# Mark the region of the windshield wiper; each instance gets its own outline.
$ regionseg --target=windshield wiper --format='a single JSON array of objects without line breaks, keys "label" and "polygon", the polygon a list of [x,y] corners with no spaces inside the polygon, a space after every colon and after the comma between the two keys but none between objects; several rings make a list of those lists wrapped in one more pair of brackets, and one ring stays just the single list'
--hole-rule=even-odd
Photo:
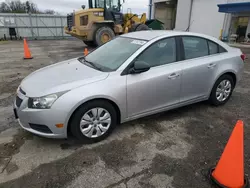
[{"label": "windshield wiper", "polygon": [[85,57],[81,58],[84,60],[83,64],[85,62],[89,64],[94,68],[98,70],[102,71],[102,69],[94,63],[87,60],[86,59]]}]

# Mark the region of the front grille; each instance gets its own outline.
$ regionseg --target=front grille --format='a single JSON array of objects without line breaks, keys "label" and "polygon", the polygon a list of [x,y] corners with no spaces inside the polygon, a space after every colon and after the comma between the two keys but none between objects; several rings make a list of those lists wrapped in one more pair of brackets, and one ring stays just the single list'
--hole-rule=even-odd
[{"label": "front grille", "polygon": [[23,100],[17,96],[16,97],[16,106],[19,107],[20,107],[21,104]]},{"label": "front grille", "polygon": [[43,133],[52,133],[52,131],[45,125],[35,124],[29,123],[30,127],[35,130]]},{"label": "front grille", "polygon": [[80,17],[80,25],[84,26],[88,25],[88,15],[87,15]]},{"label": "front grille", "polygon": [[72,13],[73,14],[68,14],[67,17],[67,26],[69,31],[71,31],[72,27],[73,25],[74,27],[74,14]]}]

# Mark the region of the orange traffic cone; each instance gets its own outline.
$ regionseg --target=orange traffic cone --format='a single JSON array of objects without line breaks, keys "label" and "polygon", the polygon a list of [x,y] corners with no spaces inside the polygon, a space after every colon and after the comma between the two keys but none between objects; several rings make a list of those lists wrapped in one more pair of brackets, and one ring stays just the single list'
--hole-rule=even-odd
[{"label": "orange traffic cone", "polygon": [[84,56],[87,56],[88,54],[89,53],[87,48],[85,48],[84,51]]},{"label": "orange traffic cone", "polygon": [[214,183],[218,186],[222,188],[244,188],[248,187],[248,179],[244,177],[244,142],[243,123],[240,119],[236,125],[229,140],[219,161],[215,169],[210,170],[210,177],[213,182]]},{"label": "orange traffic cone", "polygon": [[27,42],[25,38],[24,39],[24,59],[32,59],[33,57],[31,55]]}]

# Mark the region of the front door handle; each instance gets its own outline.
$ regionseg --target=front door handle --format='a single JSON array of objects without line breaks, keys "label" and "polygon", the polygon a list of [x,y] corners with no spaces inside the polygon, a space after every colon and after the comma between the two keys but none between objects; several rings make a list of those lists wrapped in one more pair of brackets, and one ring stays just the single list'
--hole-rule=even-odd
[{"label": "front door handle", "polygon": [[217,65],[214,63],[209,64],[207,67],[209,68],[213,68]]},{"label": "front door handle", "polygon": [[168,78],[169,79],[174,79],[180,76],[180,75],[176,73],[173,73],[169,75]]}]

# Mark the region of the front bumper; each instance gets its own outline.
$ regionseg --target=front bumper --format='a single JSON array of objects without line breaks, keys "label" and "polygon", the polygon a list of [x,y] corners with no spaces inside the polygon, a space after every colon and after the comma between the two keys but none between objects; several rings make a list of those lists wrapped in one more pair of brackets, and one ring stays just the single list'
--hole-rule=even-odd
[{"label": "front bumper", "polygon": [[76,28],[72,28],[72,30],[68,30],[68,29],[66,26],[64,29],[65,33],[77,38],[84,41],[93,41],[93,32],[90,28],[89,30],[86,26],[80,26],[82,27],[81,30],[77,30]]},{"label": "front bumper", "polygon": [[[66,120],[65,120],[67,115],[63,110],[43,109],[32,109],[28,108],[27,103],[28,105],[28,98],[19,94],[17,94],[20,99],[21,97],[22,101],[22,102],[19,108],[16,104],[16,99],[13,106],[16,112],[17,117],[16,117],[21,127],[26,130],[32,133],[43,137],[52,138],[67,138],[67,131]],[[44,125],[49,128],[50,132],[48,133],[49,132],[40,131],[40,129],[36,130],[32,128],[31,127],[32,123],[36,125],[36,127],[40,125],[42,126]],[[58,128],[57,129],[56,124],[64,124],[63,128]]]},{"label": "front bumper", "polygon": [[52,134],[48,133],[43,133],[35,130],[31,128],[29,127],[31,126],[23,125],[22,122],[21,123],[20,119],[17,119],[20,126],[25,130],[37,135],[48,138],[59,138],[57,139],[62,138],[67,138],[67,135],[62,134],[58,134],[50,133]]}]

